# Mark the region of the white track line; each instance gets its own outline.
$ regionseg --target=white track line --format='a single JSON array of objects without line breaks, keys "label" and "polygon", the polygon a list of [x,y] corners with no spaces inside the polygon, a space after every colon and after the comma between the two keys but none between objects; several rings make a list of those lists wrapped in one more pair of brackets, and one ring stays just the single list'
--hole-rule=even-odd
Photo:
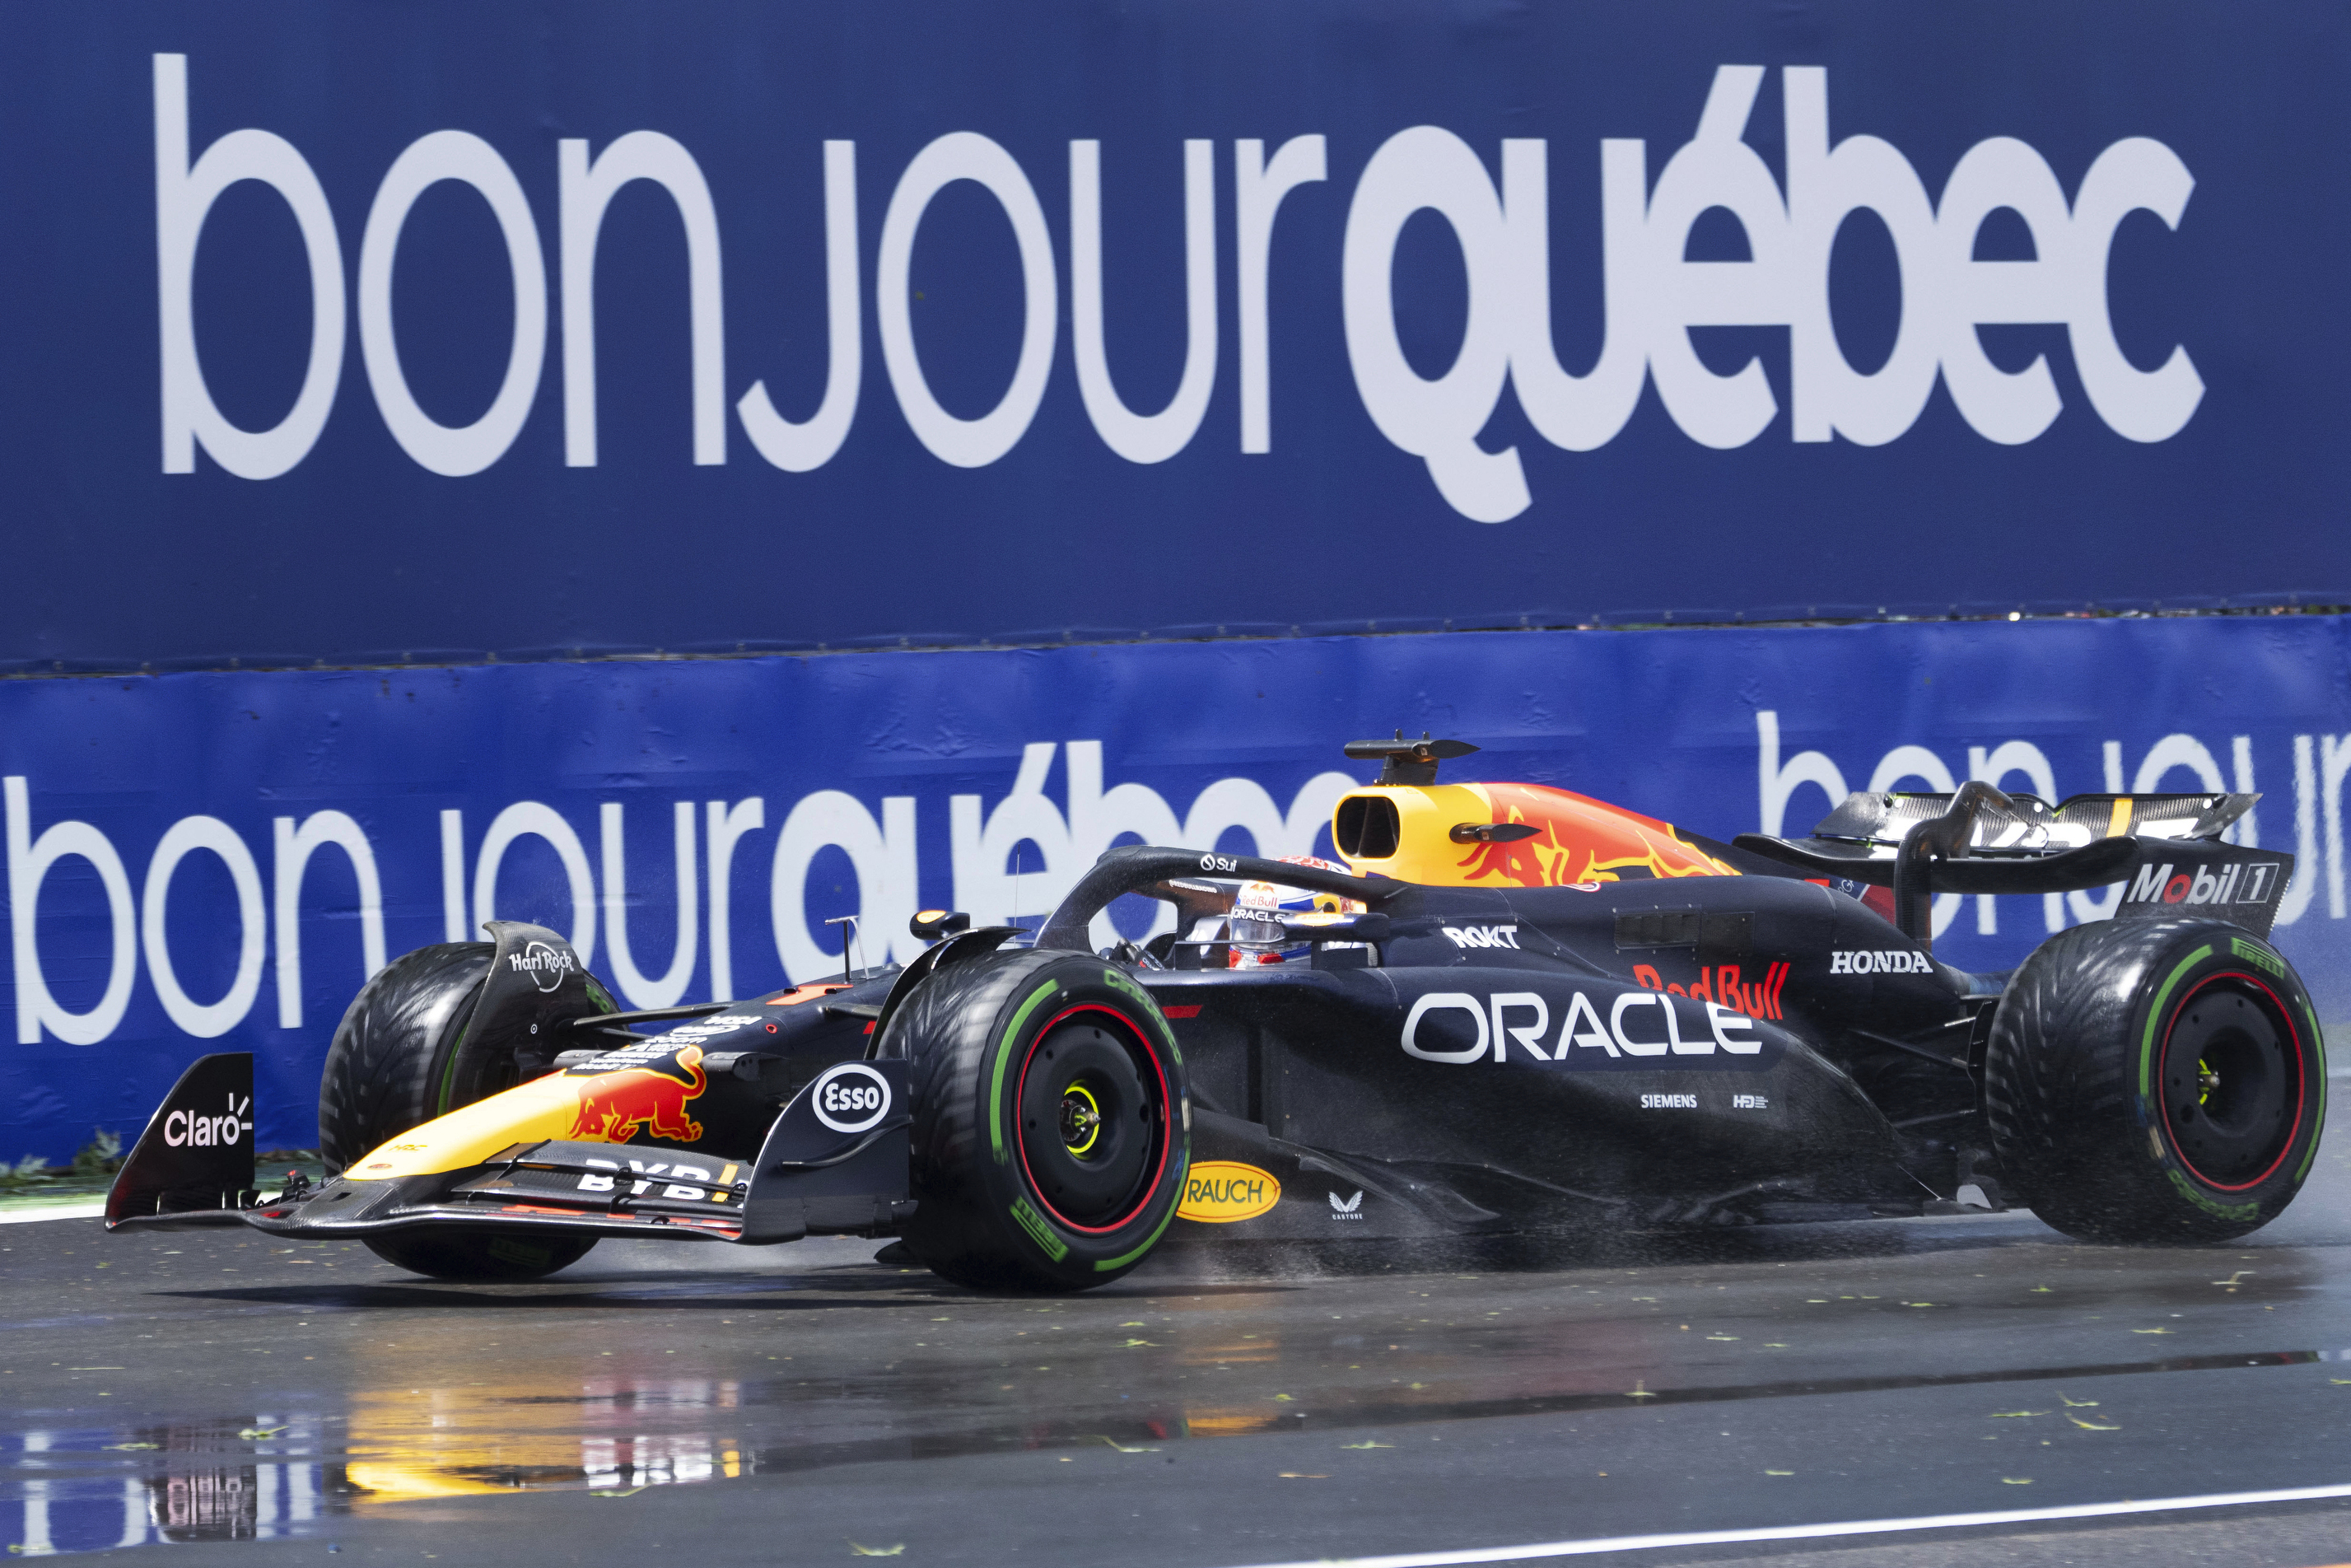
[{"label": "white track line", "polygon": [[2096,1518],[2240,1506],[2351,1498],[2351,1483],[2318,1487],[2006,1511],[1734,1530],[1655,1534],[1366,1557],[1321,1559],[1258,1568],[1434,1568],[1677,1547],[1802,1540]]},{"label": "white track line", "polygon": [[103,1216],[105,1208],[104,1199],[94,1199],[86,1203],[62,1204],[48,1207],[15,1209],[0,1209],[0,1224],[20,1223],[45,1220],[95,1218]]}]

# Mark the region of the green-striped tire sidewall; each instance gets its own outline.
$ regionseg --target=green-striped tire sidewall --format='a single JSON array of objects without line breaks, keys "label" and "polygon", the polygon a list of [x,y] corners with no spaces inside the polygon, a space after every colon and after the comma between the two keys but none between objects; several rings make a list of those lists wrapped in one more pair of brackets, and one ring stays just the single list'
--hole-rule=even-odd
[{"label": "green-striped tire sidewall", "polygon": [[[930,977],[893,1014],[881,1051],[908,1057],[914,1104],[911,1176],[918,1210],[904,1230],[909,1249],[943,1277],[977,1288],[1061,1292],[1082,1290],[1117,1279],[1146,1257],[1172,1222],[1188,1166],[1188,1100],[1181,1052],[1165,1019],[1143,987],[1120,967],[1071,952],[997,954],[953,965]],[[1022,1064],[1043,1033],[1074,1009],[1110,1014],[1156,1071],[1139,1074],[1155,1094],[1157,1155],[1137,1199],[1111,1226],[1092,1232],[1062,1219],[1035,1186],[1019,1154],[1016,1095]]]},{"label": "green-striped tire sidewall", "polygon": [[[2312,1169],[2325,1115],[2325,1056],[2316,1014],[2299,976],[2273,946],[2239,927],[2208,918],[2102,921],[2060,933],[2036,950],[2011,981],[1995,1016],[1985,1064],[1985,1111],[2003,1177],[2042,1218],[2084,1239],[2120,1242],[2225,1240],[2256,1229],[2284,1210]],[[2181,1155],[2166,1121],[2158,1075],[2165,1041],[2185,1008],[2212,981],[2237,985],[2273,1004],[2289,1028],[2298,1071],[2287,1109],[2296,1119],[2281,1154],[2258,1179],[2230,1188],[2209,1179]]]}]

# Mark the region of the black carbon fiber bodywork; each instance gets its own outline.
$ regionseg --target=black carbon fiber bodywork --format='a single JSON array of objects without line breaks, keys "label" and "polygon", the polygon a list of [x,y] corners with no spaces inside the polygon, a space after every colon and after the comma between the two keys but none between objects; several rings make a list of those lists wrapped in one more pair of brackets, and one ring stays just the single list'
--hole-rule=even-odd
[{"label": "black carbon fiber bodywork", "polygon": [[1286,1196],[1269,1214],[1229,1222],[1231,1234],[1410,1233],[1549,1225],[1909,1212],[1990,1183],[1970,1051],[1978,1015],[1996,999],[1998,983],[1938,965],[1858,900],[1793,877],[1748,876],[1627,881],[1555,889],[1384,889],[1388,936],[1374,947],[1318,949],[1312,961],[1260,967],[1148,970],[1142,977],[1176,1028],[1197,1103],[1195,1163],[1227,1160],[1272,1170]]}]

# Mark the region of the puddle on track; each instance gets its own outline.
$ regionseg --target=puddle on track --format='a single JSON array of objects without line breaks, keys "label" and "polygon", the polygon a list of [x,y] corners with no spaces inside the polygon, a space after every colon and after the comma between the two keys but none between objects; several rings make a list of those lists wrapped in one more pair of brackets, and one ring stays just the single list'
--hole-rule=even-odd
[{"label": "puddle on track", "polygon": [[[1110,1444],[1128,1451],[1272,1431],[1342,1430],[1617,1408],[1859,1394],[1909,1389],[2351,1363],[2351,1349],[2298,1349],[1977,1372],[1641,1387],[1636,1392],[1562,1389],[1479,1399],[1377,1390],[1322,1394],[1295,1412],[1271,1401],[1150,1405],[1059,1420],[975,1404],[933,1411],[928,1431],[904,1431],[904,1389],[867,1380],[585,1379],[565,1393],[532,1386],[362,1390],[340,1415],[261,1413],[204,1423],[24,1431],[6,1442],[9,1479],[0,1486],[0,1527],[15,1554],[37,1556],[152,1544],[265,1540],[309,1534],[317,1521],[340,1514],[418,1500],[552,1489],[623,1494],[644,1488],[845,1465]],[[1187,1357],[1197,1364],[1227,1364],[1279,1346],[1203,1347]],[[817,1424],[824,1437],[793,1434]]]}]

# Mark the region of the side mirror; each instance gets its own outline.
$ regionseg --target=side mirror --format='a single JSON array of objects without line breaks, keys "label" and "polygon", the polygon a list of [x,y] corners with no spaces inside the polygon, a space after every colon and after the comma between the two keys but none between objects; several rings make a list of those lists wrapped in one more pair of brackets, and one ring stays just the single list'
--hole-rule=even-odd
[{"label": "side mirror", "polygon": [[924,910],[916,913],[910,920],[909,928],[913,936],[926,942],[934,942],[970,928],[971,919],[967,913],[940,910]]}]

